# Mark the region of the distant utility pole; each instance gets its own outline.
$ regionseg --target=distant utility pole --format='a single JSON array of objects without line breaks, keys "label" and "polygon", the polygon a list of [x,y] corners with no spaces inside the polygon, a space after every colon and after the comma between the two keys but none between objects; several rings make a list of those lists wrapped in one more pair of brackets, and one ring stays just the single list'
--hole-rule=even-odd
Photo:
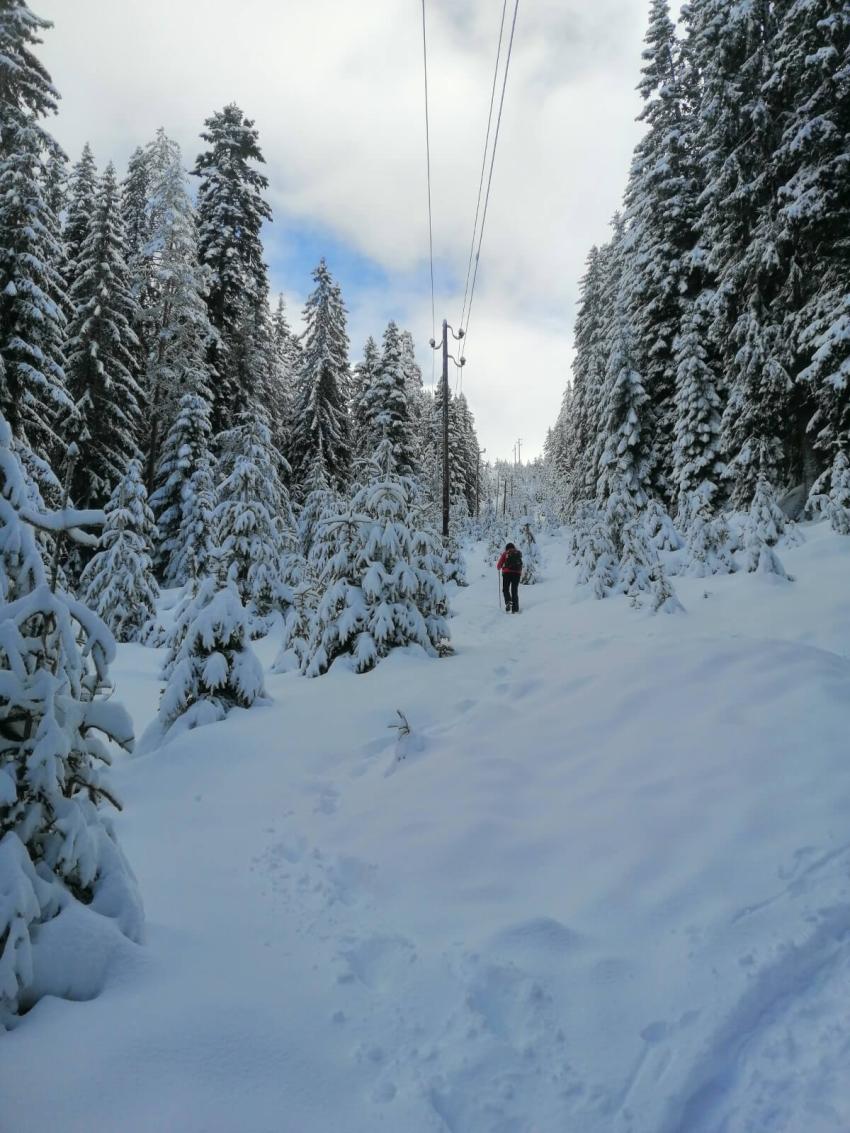
[{"label": "distant utility pole", "polygon": [[521,466],[521,454],[522,438],[518,438],[516,443],[517,459],[517,464]]},{"label": "distant utility pole", "polygon": [[478,449],[478,457],[476,467],[476,519],[478,519],[480,514],[480,476],[481,456],[486,452],[486,448]]},{"label": "distant utility pole", "polygon": [[[452,337],[458,342],[465,336],[462,329],[456,334],[444,318],[442,326],[442,338],[440,346],[442,353],[442,376],[441,383],[443,400],[442,415],[443,449],[443,503],[442,532],[444,538],[449,536],[450,487],[449,421],[449,399],[448,366],[449,355],[448,346],[448,333],[451,329]],[[459,361],[451,357],[460,368],[465,364],[465,359],[462,355]],[[438,349],[438,344],[432,338],[429,345],[434,349]]]}]

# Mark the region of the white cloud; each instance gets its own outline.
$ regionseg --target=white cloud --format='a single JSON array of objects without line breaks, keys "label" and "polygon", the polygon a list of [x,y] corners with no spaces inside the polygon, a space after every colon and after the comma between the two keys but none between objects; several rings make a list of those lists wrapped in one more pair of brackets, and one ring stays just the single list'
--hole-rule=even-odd
[{"label": "white cloud", "polygon": [[[391,280],[386,293],[347,294],[355,355],[366,329],[378,335],[390,312],[400,308],[421,345],[430,337],[430,295],[408,294],[410,274],[427,256],[420,8],[409,0],[243,0],[239,6],[223,0],[146,0],[145,4],[98,0],[31,0],[36,11],[55,22],[40,53],[64,99],[54,131],[73,158],[88,139],[100,161],[122,162],[162,124],[193,160],[203,119],[227,102],[236,101],[257,124],[268,165],[277,242],[302,223],[321,228],[384,268]],[[568,376],[571,328],[578,282],[590,244],[606,239],[608,219],[620,201],[632,145],[638,136],[636,86],[645,9],[642,0],[525,0],[520,9],[476,297],[465,386],[488,453],[507,455],[517,434],[529,456],[539,451]],[[501,5],[495,0],[428,0],[435,255],[455,278],[438,273],[438,314],[458,318],[457,279],[465,276]],[[276,280],[289,293],[306,294],[310,280]]]}]

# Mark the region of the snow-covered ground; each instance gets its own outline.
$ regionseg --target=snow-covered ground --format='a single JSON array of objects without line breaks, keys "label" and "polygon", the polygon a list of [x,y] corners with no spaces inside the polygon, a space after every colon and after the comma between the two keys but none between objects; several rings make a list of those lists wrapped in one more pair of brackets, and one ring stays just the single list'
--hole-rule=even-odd
[{"label": "snow-covered ground", "polygon": [[[0,1044],[0,1130],[141,1133],[349,1133],[449,1131],[453,1133],[839,1133],[850,1124],[850,539],[809,526],[805,546],[781,552],[794,584],[753,576],[675,580],[688,616],[648,617],[621,599],[598,602],[576,592],[560,541],[545,541],[542,582],[521,590],[522,616],[501,612],[494,570],[473,552],[469,588],[455,595],[455,657],[437,662],[400,651],[365,677],[336,666],[326,677],[269,676],[272,703],[187,735],[151,755],[124,760],[113,776],[127,806],[117,826],[146,898],[149,940],[141,949],[116,933],[100,994],[81,1003],[47,997]],[[157,704],[159,654],[128,645],[115,673],[140,734]],[[392,724],[399,709],[414,729],[398,750]],[[259,646],[267,664],[277,648],[271,639]]]}]

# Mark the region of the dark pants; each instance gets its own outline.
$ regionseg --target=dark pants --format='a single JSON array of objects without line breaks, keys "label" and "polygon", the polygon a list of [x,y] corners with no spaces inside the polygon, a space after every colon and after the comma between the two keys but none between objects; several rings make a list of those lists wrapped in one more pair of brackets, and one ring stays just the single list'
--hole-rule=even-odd
[{"label": "dark pants", "polygon": [[514,573],[502,572],[502,589],[506,608],[514,612],[518,612],[519,608],[518,599],[518,589],[520,578],[520,573]]}]

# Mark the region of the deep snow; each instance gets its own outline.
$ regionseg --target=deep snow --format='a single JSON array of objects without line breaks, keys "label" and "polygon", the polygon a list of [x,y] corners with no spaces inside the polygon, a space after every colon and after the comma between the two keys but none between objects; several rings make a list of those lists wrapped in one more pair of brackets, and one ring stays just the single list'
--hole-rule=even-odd
[{"label": "deep snow", "polygon": [[[540,584],[521,589],[521,617],[502,613],[494,570],[474,551],[452,625],[457,656],[435,662],[412,650],[398,653],[362,677],[339,666],[313,681],[291,673],[266,679],[273,702],[180,737],[157,753],[120,761],[114,777],[127,805],[116,825],[147,902],[147,945],[138,948],[115,932],[99,996],[80,1003],[46,997],[0,1044],[0,1131],[210,1133],[373,1133],[377,1129],[463,1133],[836,1133],[850,1126],[850,542],[820,525],[806,528],[806,545],[781,552],[794,584],[748,575],[675,581],[688,616],[648,617],[620,598],[598,602],[575,590],[560,540],[545,540]],[[141,733],[156,709],[160,652],[126,645],[116,668],[119,689]],[[396,741],[397,708],[406,714],[414,734]],[[66,991],[89,997],[99,989],[70,979]],[[278,645],[271,637],[258,647],[268,666]]]}]

